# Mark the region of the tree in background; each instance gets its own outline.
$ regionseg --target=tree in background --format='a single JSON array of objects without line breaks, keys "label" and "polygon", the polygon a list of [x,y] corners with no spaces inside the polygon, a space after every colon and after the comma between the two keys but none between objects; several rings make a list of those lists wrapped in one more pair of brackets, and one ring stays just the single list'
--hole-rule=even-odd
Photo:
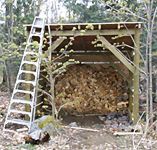
[{"label": "tree in background", "polygon": [[3,62],[5,70],[4,72],[6,75],[7,79],[4,78],[4,81],[7,81],[7,88],[8,86],[10,92],[12,91],[12,87],[13,87],[17,72],[19,64],[20,64],[21,56],[22,51],[24,50],[26,38],[26,31],[24,27],[25,24],[31,24],[35,16],[39,14],[40,13],[40,9],[39,9],[41,5],[43,0],[36,1],[28,0],[17,0],[16,3],[12,0],[4,0],[4,1],[1,5],[5,8],[1,10],[0,16],[1,20],[5,20],[5,25],[0,26],[1,31],[0,36],[0,51],[1,49],[0,57],[0,61]]},{"label": "tree in background", "polygon": [[60,0],[66,8],[68,12],[68,22],[103,22],[105,17],[104,6],[105,5],[101,5],[103,4],[97,0],[91,0],[93,1],[85,0],[81,1],[73,0]]},{"label": "tree in background", "polygon": [[[125,21],[137,21],[137,17],[133,12],[141,11],[140,10],[140,4],[136,1],[138,0],[120,0],[122,1],[116,0],[79,0],[81,1],[75,0],[60,0],[66,8],[68,12],[68,18],[69,18],[68,22],[106,22]],[[130,8],[127,10],[131,11],[129,13],[126,9],[126,8]],[[118,14],[117,12],[118,9]]]},{"label": "tree in background", "polygon": [[[4,56],[6,52],[5,48],[9,48],[9,44],[10,46],[13,40],[13,1],[11,0],[6,0],[4,3],[5,7],[5,11],[4,15],[5,21],[5,25],[2,29],[1,38],[1,56],[3,57],[2,59],[4,63],[6,73],[7,81],[8,84],[7,84],[10,91],[11,93],[11,80],[10,75],[11,73],[9,67],[9,62],[6,58],[5,60],[5,56]],[[9,52],[9,50],[6,51]]]}]

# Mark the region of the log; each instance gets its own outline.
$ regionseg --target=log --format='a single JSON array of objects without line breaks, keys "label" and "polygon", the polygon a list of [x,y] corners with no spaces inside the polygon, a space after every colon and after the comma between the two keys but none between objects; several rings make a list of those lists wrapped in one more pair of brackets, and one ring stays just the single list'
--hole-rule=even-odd
[{"label": "log", "polygon": [[96,129],[86,128],[78,127],[74,127],[64,126],[64,128],[74,129],[77,130],[81,130],[94,132],[98,132],[100,131]]},{"label": "log", "polygon": [[142,135],[144,133],[140,132],[114,132],[113,136],[114,135],[116,135],[117,137],[117,135],[121,136],[132,135]]},{"label": "log", "polygon": [[121,75],[119,74],[111,67],[106,68],[102,65],[72,65],[67,68],[67,70],[64,75],[60,76],[56,79],[55,90],[55,99],[57,108],[58,108],[66,103],[67,103],[63,109],[69,113],[72,114],[106,114],[111,112],[120,111],[128,108],[128,87],[127,83]]}]

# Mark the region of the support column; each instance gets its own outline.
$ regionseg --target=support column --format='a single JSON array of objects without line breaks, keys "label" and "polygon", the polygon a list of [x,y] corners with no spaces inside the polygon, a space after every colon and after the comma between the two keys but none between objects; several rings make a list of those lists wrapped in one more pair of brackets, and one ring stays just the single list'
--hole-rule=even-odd
[{"label": "support column", "polygon": [[132,114],[132,119],[133,123],[136,123],[138,121],[139,117],[139,67],[140,57],[139,53],[140,49],[140,30],[137,29],[135,33],[134,39],[135,43],[135,51],[134,49],[135,54],[133,59],[134,59],[133,61],[136,66],[135,67],[135,71],[133,75],[133,96],[132,94],[133,98],[133,105],[132,103],[133,108],[132,111],[133,109]]},{"label": "support column", "polygon": [[129,109],[128,107],[129,115],[129,119],[133,121],[133,114],[132,116],[133,112],[133,90],[132,92],[133,86],[133,75],[130,71],[129,74],[129,85],[128,83],[129,89]]}]

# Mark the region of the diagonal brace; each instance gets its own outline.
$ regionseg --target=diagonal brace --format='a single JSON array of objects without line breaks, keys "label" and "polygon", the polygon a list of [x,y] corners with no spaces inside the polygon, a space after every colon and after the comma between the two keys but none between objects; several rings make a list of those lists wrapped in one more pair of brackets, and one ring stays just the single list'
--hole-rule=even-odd
[{"label": "diagonal brace", "polygon": [[59,38],[55,41],[52,43],[51,48],[51,52],[55,50],[66,38],[67,37],[61,37]]},{"label": "diagonal brace", "polygon": [[115,46],[114,46],[109,42],[108,41],[105,37],[101,36],[97,36],[98,40],[102,42],[104,48],[105,47],[106,48],[114,54],[116,58],[117,57],[132,73],[134,73],[135,68],[125,57],[121,52],[117,50]]}]

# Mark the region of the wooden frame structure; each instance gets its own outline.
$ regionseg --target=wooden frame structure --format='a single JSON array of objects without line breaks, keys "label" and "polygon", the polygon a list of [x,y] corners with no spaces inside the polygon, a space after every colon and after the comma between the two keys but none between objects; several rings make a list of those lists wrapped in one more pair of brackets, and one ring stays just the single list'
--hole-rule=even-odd
[{"label": "wooden frame structure", "polygon": [[[120,22],[118,23],[93,23],[87,24],[89,23],[69,24],[54,24],[46,25],[45,30],[47,33],[49,28],[51,32],[51,37],[52,43],[51,47],[52,57],[55,57],[59,53],[61,48],[65,48],[66,46],[67,51],[73,50],[74,52],[68,58],[74,59],[79,61],[83,64],[101,64],[112,65],[117,71],[119,73],[128,81],[129,89],[129,107],[130,117],[134,123],[137,122],[139,115],[139,72],[140,50],[140,35],[141,23],[137,22]],[[31,25],[27,25],[27,31],[30,31]],[[72,42],[73,43],[71,46],[70,41],[71,37],[75,38]],[[66,59],[65,57],[64,59],[58,61],[65,61]],[[46,46],[43,50],[47,50]]]}]

